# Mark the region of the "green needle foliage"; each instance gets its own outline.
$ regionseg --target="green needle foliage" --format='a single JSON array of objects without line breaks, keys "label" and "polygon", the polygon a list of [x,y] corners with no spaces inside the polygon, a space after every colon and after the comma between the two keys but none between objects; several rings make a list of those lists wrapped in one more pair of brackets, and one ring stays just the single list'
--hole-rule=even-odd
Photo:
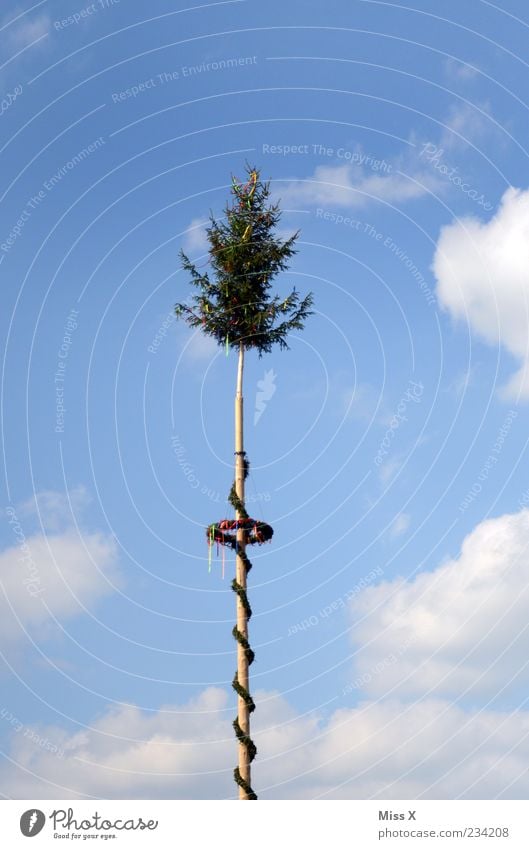
[{"label": "green needle foliage", "polygon": [[288,348],[287,337],[290,331],[303,328],[305,320],[311,313],[313,298],[312,293],[301,299],[295,289],[285,298],[270,293],[273,278],[288,267],[288,261],[296,252],[294,245],[299,235],[299,231],[284,242],[273,235],[281,216],[278,204],[269,203],[270,184],[261,182],[259,171],[247,165],[247,183],[240,183],[232,177],[231,200],[225,207],[225,218],[218,221],[210,214],[210,225],[207,229],[211,274],[202,271],[181,251],[180,256],[184,270],[188,272],[196,292],[191,299],[191,306],[180,302],[175,305],[176,316],[183,318],[192,328],[198,328],[224,346],[239,348],[241,343],[245,349],[256,348],[260,356],[277,344],[282,348]]}]

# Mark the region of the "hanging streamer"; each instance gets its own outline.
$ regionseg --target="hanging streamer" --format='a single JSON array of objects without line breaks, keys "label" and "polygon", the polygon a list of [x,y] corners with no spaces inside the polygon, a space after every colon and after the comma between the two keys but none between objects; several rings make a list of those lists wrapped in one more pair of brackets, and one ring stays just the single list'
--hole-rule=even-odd
[{"label": "hanging streamer", "polygon": [[211,532],[208,539],[208,572],[211,572],[212,548],[214,543],[214,534],[212,530]]}]

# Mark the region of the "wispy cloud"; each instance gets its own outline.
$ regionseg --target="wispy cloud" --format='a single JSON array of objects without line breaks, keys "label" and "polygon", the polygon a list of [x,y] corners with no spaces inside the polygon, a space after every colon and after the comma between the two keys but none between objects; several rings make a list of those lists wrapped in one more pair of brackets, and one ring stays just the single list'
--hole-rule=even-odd
[{"label": "wispy cloud", "polygon": [[393,537],[398,537],[405,533],[410,526],[411,520],[411,516],[406,513],[399,513],[396,517],[392,524],[390,528],[390,535]]},{"label": "wispy cloud", "polygon": [[[49,34],[51,29],[51,18],[46,14],[39,14],[32,17],[18,17],[18,15],[12,13],[9,17],[2,20],[1,25],[4,29],[4,36],[15,49],[20,49],[28,46],[38,41]],[[10,20],[14,22],[9,24]]]},{"label": "wispy cloud", "polygon": [[207,238],[206,229],[209,223],[207,219],[198,217],[192,219],[187,229],[183,239],[183,248],[186,253],[194,256],[206,253],[208,249],[209,245]]},{"label": "wispy cloud", "polygon": [[489,101],[482,101],[471,104],[467,103],[456,103],[452,105],[448,112],[439,142],[439,146],[446,149],[451,148],[460,153],[467,153],[469,143],[479,148],[486,138],[494,135],[496,142],[503,137],[502,128],[496,124]]},{"label": "wispy cloud", "polygon": [[347,164],[342,164],[317,166],[313,174],[305,179],[290,180],[284,184],[278,184],[275,192],[284,204],[332,207],[352,209],[364,207],[372,202],[381,201],[395,205],[420,198],[436,188],[438,181],[433,174],[422,168],[420,172],[416,170],[411,174],[397,172],[386,175],[366,173],[361,167]]},{"label": "wispy cloud", "polygon": [[184,356],[192,361],[199,362],[205,360],[211,360],[214,355],[219,352],[220,348],[213,338],[195,329],[191,334],[186,336]]},{"label": "wispy cloud", "polygon": [[71,527],[77,515],[87,508],[91,500],[88,492],[84,486],[78,486],[67,492],[60,492],[53,490],[44,490],[37,492],[29,499],[21,504],[17,509],[18,514],[22,519],[30,518],[41,523],[46,532],[53,532]]},{"label": "wispy cloud", "polygon": [[387,485],[399,472],[404,465],[406,457],[402,453],[388,458],[379,466],[379,477],[382,484]]},{"label": "wispy cloud", "polygon": [[476,377],[479,369],[477,365],[468,365],[465,369],[458,371],[456,375],[447,383],[443,391],[454,396],[457,399],[461,398],[476,381]]},{"label": "wispy cloud", "polygon": [[395,206],[419,200],[430,194],[443,195],[452,189],[450,183],[427,164],[419,153],[426,147],[463,156],[468,152],[468,143],[478,145],[487,136],[495,138],[499,143],[502,139],[502,129],[495,121],[488,101],[472,104],[456,102],[448,109],[443,125],[434,138],[426,139],[414,132],[410,134],[408,148],[400,155],[389,161],[373,159],[359,148],[352,152],[349,161],[335,161],[317,166],[312,174],[307,177],[275,182],[274,195],[285,204],[296,206],[318,206],[356,210],[380,201]]},{"label": "wispy cloud", "polygon": [[341,395],[343,403],[340,407],[340,412],[342,412],[342,406],[347,413],[348,417],[354,420],[361,421],[368,423],[374,420],[378,412],[378,418],[375,423],[382,424],[381,416],[384,404],[382,396],[379,390],[369,383],[358,383],[353,387],[344,389],[341,381],[337,390]]},{"label": "wispy cloud", "polygon": [[480,75],[480,71],[474,64],[466,63],[462,60],[458,60],[451,58],[447,58],[444,64],[445,75],[450,79],[467,82],[473,81]]}]

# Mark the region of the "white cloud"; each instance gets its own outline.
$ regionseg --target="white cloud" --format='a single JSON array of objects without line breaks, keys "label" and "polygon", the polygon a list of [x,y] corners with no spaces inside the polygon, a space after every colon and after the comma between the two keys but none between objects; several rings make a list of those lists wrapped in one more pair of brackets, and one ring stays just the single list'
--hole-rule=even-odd
[{"label": "white cloud", "polygon": [[[23,20],[17,20],[6,30],[8,38],[13,47],[20,49],[32,44],[36,41],[49,34],[51,26],[51,20],[49,16],[45,14],[41,14],[32,18]],[[10,20],[18,16],[11,14]],[[4,25],[9,22],[3,20]]]},{"label": "white cloud", "polygon": [[449,58],[444,62],[445,71],[448,77],[453,79],[465,81],[471,81],[477,78],[480,73],[479,69],[460,60]]},{"label": "white cloud", "polygon": [[209,244],[207,239],[206,228],[209,224],[209,220],[202,218],[195,218],[191,220],[183,239],[183,248],[186,253],[195,256],[203,254],[208,251]]},{"label": "white cloud", "polygon": [[210,336],[205,334],[198,330],[194,330],[191,335],[187,337],[185,344],[185,357],[193,361],[198,362],[205,360],[210,361],[221,349],[215,340]]},{"label": "white cloud", "polygon": [[50,490],[43,490],[36,493],[29,499],[17,508],[18,515],[22,518],[30,518],[39,521],[47,532],[56,531],[72,525],[76,515],[81,513],[90,503],[90,497],[87,491],[82,485],[71,490],[67,493]]},{"label": "white cloud", "polygon": [[489,103],[470,104],[458,102],[451,107],[444,125],[443,133],[441,139],[441,144],[446,147],[455,146],[466,146],[469,142],[477,145],[486,134],[495,131],[495,126]]},{"label": "white cloud", "polygon": [[377,413],[381,416],[381,408],[383,405],[383,401],[380,390],[368,383],[360,383],[345,389],[343,387],[343,382],[341,382],[341,388],[338,390],[343,402],[343,407],[349,418],[369,423],[373,421]]},{"label": "white cloud", "polygon": [[527,624],[529,620],[529,510],[484,521],[465,538],[459,557],[444,563],[432,572],[422,573],[409,582],[400,578],[367,589],[352,601],[352,637],[357,647],[357,674],[365,677],[365,690],[372,695],[405,698],[433,694],[439,697],[461,696],[468,690],[468,697],[494,697],[504,688],[526,686],[529,681],[529,665],[527,661]]},{"label": "white cloud", "polygon": [[404,454],[397,454],[384,460],[378,468],[379,477],[381,482],[385,485],[389,483],[400,472],[404,465],[406,458]]},{"label": "white cloud", "polygon": [[[52,25],[51,18],[46,14],[32,14],[30,10],[25,11],[19,7],[14,7],[8,14],[0,18],[0,50],[2,69],[0,73],[0,81],[5,92],[9,91],[13,93],[22,83],[21,73],[25,67],[24,78],[27,70],[35,56],[35,50],[41,55],[42,49],[46,50],[50,42],[49,35]],[[2,6],[8,5],[4,2]]]},{"label": "white cloud", "polygon": [[63,531],[56,533],[55,510],[64,497],[57,493],[46,492],[42,502],[54,505],[49,515],[54,517],[51,522],[54,532],[35,532],[29,529],[34,517],[25,522],[24,517],[30,516],[27,504],[22,506],[18,512],[7,512],[15,543],[0,553],[0,636],[19,641],[27,630],[42,636],[55,627],[52,616],[59,619],[82,613],[99,598],[112,592],[120,579],[117,564],[117,547],[112,537],[99,533],[84,533],[74,528],[66,516],[62,517]]},{"label": "white cloud", "polygon": [[411,521],[411,516],[406,513],[399,513],[394,520],[391,526],[390,530],[391,536],[396,537],[400,536],[405,533],[408,529],[410,525]]},{"label": "white cloud", "polygon": [[[478,145],[485,136],[493,136],[496,144],[504,143],[504,128],[495,123],[489,103],[469,104],[457,102],[450,107],[436,141],[426,141],[412,132],[409,139],[410,147],[390,162],[375,159],[363,153],[359,146],[356,150],[348,151],[350,159],[317,166],[313,174],[305,179],[293,179],[285,183],[277,181],[274,187],[274,196],[284,204],[291,206],[319,206],[329,208],[360,209],[375,201],[381,201],[395,206],[424,197],[431,193],[438,196],[447,192],[453,188],[451,183],[442,172],[438,172],[427,159],[423,158],[425,148],[443,156],[446,151],[463,156],[469,152],[469,143]],[[455,165],[442,162],[450,171]]]},{"label": "white cloud", "polygon": [[[253,730],[259,753],[253,768],[253,783],[261,798],[417,798],[420,794],[426,798],[493,798],[508,788],[508,798],[527,798],[529,780],[526,765],[529,754],[529,716],[523,712],[508,714],[475,711],[468,713],[444,701],[432,699],[420,704],[363,702],[355,708],[338,708],[327,718],[318,713],[298,714],[281,695],[259,692]],[[146,713],[135,707],[109,707],[92,727],[69,734],[57,727],[35,728],[37,735],[59,750],[60,757],[44,750],[29,735],[15,734],[10,756],[15,763],[0,766],[0,790],[11,798],[76,798],[86,796],[105,798],[235,798],[236,792],[231,773],[236,752],[232,726],[233,699],[220,689],[210,688],[183,706],[166,706],[157,713]]]},{"label": "white cloud", "polygon": [[[458,165],[461,166],[466,160],[465,172],[468,166],[468,156],[473,154],[473,146],[479,151],[483,146],[486,139],[497,146],[505,144],[505,128],[495,120],[490,103],[486,101],[475,101],[471,103],[456,101],[449,108],[441,125],[441,130],[436,141],[430,138],[427,143],[442,155],[442,159],[449,171],[456,163],[452,161],[446,162],[444,153],[449,153],[451,157],[458,154]],[[423,149],[421,156],[424,156],[424,138],[420,138],[413,132],[410,139],[418,149]]]},{"label": "white cloud", "polygon": [[352,209],[362,207],[376,200],[384,201],[390,204],[396,204],[422,197],[438,184],[434,175],[425,171],[411,174],[411,179],[398,173],[390,173],[386,175],[375,173],[366,174],[363,168],[345,163],[337,165],[321,165],[316,167],[314,174],[305,180],[293,180],[284,185],[278,185],[275,192],[283,204],[293,205],[328,206]]},{"label": "white cloud", "polygon": [[477,375],[479,370],[477,365],[469,365],[457,372],[453,378],[447,383],[443,391],[453,396],[458,399],[462,398],[466,393],[469,388],[475,384]]},{"label": "white cloud", "polygon": [[[352,600],[353,638],[358,647],[356,678],[338,694],[330,712],[299,712],[277,693],[258,692],[252,730],[258,749],[252,780],[262,798],[434,798],[527,798],[529,791],[529,711],[506,712],[475,708],[480,698],[494,696],[515,677],[525,693],[528,681],[526,628],[529,621],[529,509],[518,513],[484,521],[464,540],[460,556],[408,581],[401,578],[365,589]],[[233,693],[210,687],[183,705],[167,705],[154,712],[127,705],[109,705],[89,726],[72,732],[58,726],[34,727],[35,735],[13,729],[10,759],[0,766],[0,792],[12,798],[234,798],[232,767],[237,752],[231,725],[235,699]],[[468,691],[467,708],[449,701]],[[347,706],[347,698],[361,698],[354,707]],[[69,564],[74,551],[66,553]]]},{"label": "white cloud", "polygon": [[529,397],[529,192],[511,187],[505,192],[496,215],[486,224],[473,216],[455,221],[441,230],[434,257],[433,268],[437,281],[437,295],[441,304],[454,318],[467,321],[472,331],[490,345],[503,345],[519,362],[520,367],[504,389],[505,398]]}]

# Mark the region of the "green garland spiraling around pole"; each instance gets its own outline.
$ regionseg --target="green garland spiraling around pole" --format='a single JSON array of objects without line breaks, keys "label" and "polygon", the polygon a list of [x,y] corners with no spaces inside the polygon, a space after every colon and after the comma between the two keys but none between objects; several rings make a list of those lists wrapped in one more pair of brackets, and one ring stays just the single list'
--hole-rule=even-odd
[{"label": "green garland spiraling around pole", "polygon": [[[256,747],[250,736],[245,734],[241,728],[237,716],[232,724],[238,741],[246,748],[249,764],[253,762],[257,753]],[[236,670],[232,683],[233,690],[246,702],[250,715],[256,709],[251,693],[240,684]],[[232,631],[235,640],[242,646],[249,666],[254,662],[255,656],[247,639],[238,629],[236,624]],[[252,612],[246,590],[242,588],[234,577],[232,581],[232,589],[238,596],[245,609],[248,623],[251,618]],[[244,505],[237,495],[234,480],[228,500],[243,519],[248,519],[249,517]],[[234,780],[246,792],[248,800],[257,800],[257,795],[241,775],[238,766],[234,770]],[[251,571],[252,565],[245,551],[236,549],[243,562],[246,575]],[[247,477],[249,469],[248,462],[244,454],[244,476]],[[249,543],[248,534],[246,530],[246,536]]]},{"label": "green garland spiraling around pole", "polygon": [[[233,521],[225,519],[207,526],[206,535],[209,545],[216,543],[228,546],[235,550],[242,561],[247,575],[253,567],[245,551],[238,546],[236,532],[240,527],[244,527],[246,544],[260,544],[272,540],[273,528],[268,524],[252,519],[237,494],[234,480],[228,500],[241,519]],[[257,749],[252,738],[243,731],[236,716],[233,726],[238,742],[246,748],[249,764],[256,758]],[[248,640],[235,625],[232,631],[233,637],[242,647],[249,667],[254,661],[255,655]],[[249,691],[240,684],[237,671],[232,682],[233,689],[245,702],[251,715],[255,709],[255,704]],[[230,587],[239,598],[246,612],[247,621],[251,620],[252,612],[246,590],[234,578]],[[234,780],[245,792],[249,800],[257,800],[258,797],[250,785],[241,775],[238,766],[234,770]],[[244,477],[247,478],[249,471],[249,462],[244,451]]]}]

